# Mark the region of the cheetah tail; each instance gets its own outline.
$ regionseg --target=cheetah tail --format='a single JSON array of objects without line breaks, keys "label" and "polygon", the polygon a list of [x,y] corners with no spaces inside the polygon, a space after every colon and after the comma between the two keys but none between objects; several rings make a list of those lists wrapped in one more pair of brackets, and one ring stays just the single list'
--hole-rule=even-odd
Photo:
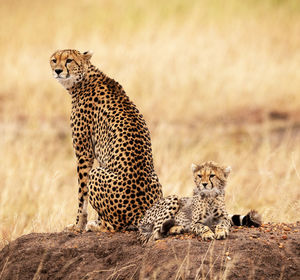
[{"label": "cheetah tail", "polygon": [[252,210],[245,215],[246,216],[240,215],[230,215],[231,221],[233,225],[240,226],[245,226],[250,227],[252,226],[257,227],[261,226],[262,222],[262,219],[260,214],[255,210]]}]

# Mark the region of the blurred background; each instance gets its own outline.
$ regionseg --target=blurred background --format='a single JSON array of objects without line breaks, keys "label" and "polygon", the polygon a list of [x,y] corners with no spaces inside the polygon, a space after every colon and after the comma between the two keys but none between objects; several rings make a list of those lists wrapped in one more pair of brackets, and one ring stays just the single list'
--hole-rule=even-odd
[{"label": "blurred background", "polygon": [[[60,231],[67,225],[74,222],[77,210],[77,177],[69,124],[71,104],[70,96],[60,84],[52,78],[49,62],[50,55],[58,49],[73,48],[82,51],[91,50],[95,53],[91,61],[105,73],[120,82],[127,93],[144,115],[151,133],[155,166],[165,194],[190,195],[194,186],[190,168],[191,164],[211,160],[233,167],[228,181],[226,201],[229,213],[245,213],[252,207],[261,212],[265,222],[294,222],[299,219],[300,206],[300,3],[296,0],[235,1],[209,0],[195,1],[169,0],[94,1],[90,0],[74,1],[2,0],[0,4],[0,47],[1,51],[0,88],[0,179],[0,247],[21,235],[31,232]],[[96,215],[89,208],[91,219]]]}]

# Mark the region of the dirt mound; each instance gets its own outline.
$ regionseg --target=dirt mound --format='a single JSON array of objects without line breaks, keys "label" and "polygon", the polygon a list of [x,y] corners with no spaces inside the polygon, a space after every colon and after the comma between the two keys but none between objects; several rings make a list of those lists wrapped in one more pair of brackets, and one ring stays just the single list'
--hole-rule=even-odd
[{"label": "dirt mound", "polygon": [[260,228],[233,228],[228,239],[221,241],[206,242],[199,240],[192,235],[170,237],[142,247],[137,240],[135,232],[128,233],[85,233],[81,234],[65,233],[34,233],[21,237],[7,245],[0,253],[0,279],[131,279],[300,279],[300,222],[293,224],[267,224]]}]

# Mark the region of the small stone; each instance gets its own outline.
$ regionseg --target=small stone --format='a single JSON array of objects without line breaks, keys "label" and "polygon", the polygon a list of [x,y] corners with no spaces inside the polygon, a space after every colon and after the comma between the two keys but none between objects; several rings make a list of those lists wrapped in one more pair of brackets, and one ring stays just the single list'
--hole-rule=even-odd
[{"label": "small stone", "polygon": [[287,239],[287,235],[282,235],[282,239],[285,240]]}]

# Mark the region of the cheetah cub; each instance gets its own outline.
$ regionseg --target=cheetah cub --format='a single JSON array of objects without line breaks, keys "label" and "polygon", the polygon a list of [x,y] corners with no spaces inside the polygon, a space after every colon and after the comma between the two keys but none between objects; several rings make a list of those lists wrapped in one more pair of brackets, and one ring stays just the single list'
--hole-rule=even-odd
[{"label": "cheetah cub", "polygon": [[229,167],[223,167],[213,162],[205,162],[204,164],[198,165],[192,164],[192,170],[194,181],[196,185],[193,191],[193,196],[180,198],[174,195],[163,198],[148,210],[139,225],[139,239],[144,244],[150,241],[157,240],[169,234],[178,234],[186,232],[191,232],[199,236],[204,240],[224,239],[228,236],[231,225],[261,226],[261,219],[256,211],[250,211],[246,216],[236,215],[228,215],[225,205],[225,187],[231,168]]}]

